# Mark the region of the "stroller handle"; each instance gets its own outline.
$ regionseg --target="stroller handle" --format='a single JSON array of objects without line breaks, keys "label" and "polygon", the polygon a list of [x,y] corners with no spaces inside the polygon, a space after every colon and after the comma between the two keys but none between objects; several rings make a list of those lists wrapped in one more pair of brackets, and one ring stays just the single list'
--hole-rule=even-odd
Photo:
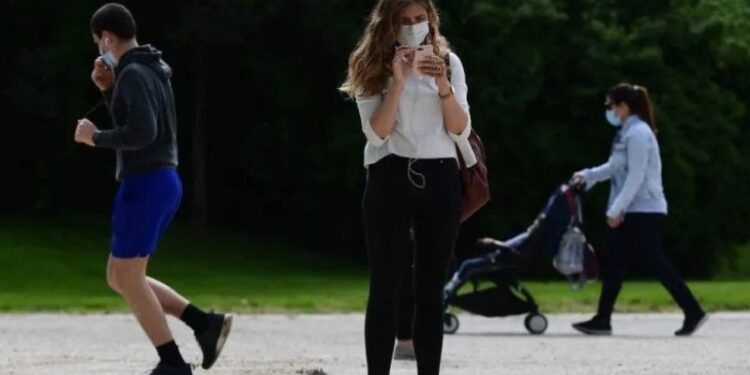
[{"label": "stroller handle", "polygon": [[563,185],[575,193],[582,193],[586,191],[586,184],[582,179],[574,177],[572,177],[564,184]]},{"label": "stroller handle", "polygon": [[509,251],[516,252],[518,251],[506,242],[495,239],[489,237],[485,237],[480,239],[476,242],[478,247],[486,249],[496,250],[507,250]]}]

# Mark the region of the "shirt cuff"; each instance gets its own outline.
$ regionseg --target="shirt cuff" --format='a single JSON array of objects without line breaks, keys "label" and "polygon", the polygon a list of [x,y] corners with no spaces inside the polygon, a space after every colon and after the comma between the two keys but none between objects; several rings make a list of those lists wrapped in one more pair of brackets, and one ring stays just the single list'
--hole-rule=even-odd
[{"label": "shirt cuff", "polygon": [[623,209],[613,205],[609,210],[608,208],[607,214],[606,214],[608,218],[614,219],[621,215],[623,210]]},{"label": "shirt cuff", "polygon": [[455,134],[449,131],[448,132],[449,136],[457,143],[461,141],[467,141],[472,129],[471,124],[471,119],[469,116],[469,119],[465,128],[460,134]]},{"label": "shirt cuff", "polygon": [[474,166],[478,161],[473,149],[469,140],[469,136],[472,131],[470,121],[462,133],[457,135],[450,132],[448,132],[450,136],[454,141],[465,163],[467,168]]},{"label": "shirt cuff", "polygon": [[386,136],[385,138],[381,138],[378,134],[376,134],[371,125],[369,121],[366,121],[364,128],[365,135],[368,141],[373,147],[378,148],[382,147],[387,141],[390,137],[390,135]]},{"label": "shirt cuff", "polygon": [[112,141],[111,132],[113,131],[109,130],[99,130],[93,135],[92,140],[95,147],[105,147],[103,148],[111,147]]},{"label": "shirt cuff", "polygon": [[456,144],[461,155],[465,163],[467,168],[474,166],[478,162],[475,154],[468,139],[467,140],[457,141]]}]

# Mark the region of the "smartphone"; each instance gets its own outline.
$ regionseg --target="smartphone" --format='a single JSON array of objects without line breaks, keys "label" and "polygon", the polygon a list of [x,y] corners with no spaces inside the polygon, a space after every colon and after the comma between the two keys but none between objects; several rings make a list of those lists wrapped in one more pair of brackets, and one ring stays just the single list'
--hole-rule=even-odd
[{"label": "smartphone", "polygon": [[433,47],[430,45],[423,45],[415,48],[414,63],[414,74],[422,75],[418,69],[418,64],[419,62],[427,59],[432,56],[435,56]]}]

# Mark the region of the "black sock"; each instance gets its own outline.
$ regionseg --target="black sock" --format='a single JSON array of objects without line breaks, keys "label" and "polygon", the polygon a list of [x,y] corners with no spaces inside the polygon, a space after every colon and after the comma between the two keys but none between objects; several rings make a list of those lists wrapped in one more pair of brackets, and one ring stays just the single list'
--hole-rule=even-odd
[{"label": "black sock", "polygon": [[185,309],[180,319],[192,329],[197,334],[204,332],[210,327],[210,315],[190,303]]},{"label": "black sock", "polygon": [[181,368],[187,365],[186,363],[181,355],[177,346],[174,340],[171,341],[157,347],[156,347],[161,363],[174,368]]}]

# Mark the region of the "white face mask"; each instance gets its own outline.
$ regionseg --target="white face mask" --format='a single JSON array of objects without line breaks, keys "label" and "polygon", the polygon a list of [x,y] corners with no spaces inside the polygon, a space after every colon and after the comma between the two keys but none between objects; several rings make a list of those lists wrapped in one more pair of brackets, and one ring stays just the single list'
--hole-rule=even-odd
[{"label": "white face mask", "polygon": [[422,44],[429,33],[429,22],[427,21],[426,21],[412,25],[402,25],[398,39],[398,42],[402,45],[408,47],[416,47]]}]

